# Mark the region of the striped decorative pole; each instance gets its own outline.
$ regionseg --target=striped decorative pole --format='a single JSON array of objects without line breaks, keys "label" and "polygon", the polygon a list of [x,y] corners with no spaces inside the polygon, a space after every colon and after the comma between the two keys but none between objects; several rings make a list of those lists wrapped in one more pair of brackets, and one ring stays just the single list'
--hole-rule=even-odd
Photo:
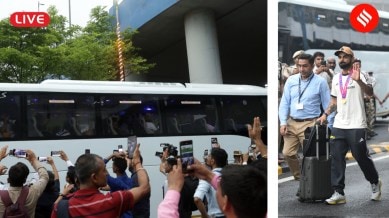
[{"label": "striped decorative pole", "polygon": [[114,0],[116,1],[116,14],[117,26],[116,30],[117,38],[117,42],[118,60],[119,65],[120,81],[125,81],[124,65],[123,61],[122,50],[123,46],[123,42],[121,38],[120,29],[119,19],[118,12],[118,0]]}]

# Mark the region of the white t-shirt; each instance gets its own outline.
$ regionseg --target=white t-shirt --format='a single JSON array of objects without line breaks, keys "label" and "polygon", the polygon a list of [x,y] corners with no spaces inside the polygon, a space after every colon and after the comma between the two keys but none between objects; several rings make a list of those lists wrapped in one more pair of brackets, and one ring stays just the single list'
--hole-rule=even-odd
[{"label": "white t-shirt", "polygon": [[[364,102],[364,94],[362,89],[357,82],[350,78],[347,88],[347,93],[345,103],[342,99],[342,95],[340,90],[339,77],[342,78],[342,84],[344,88],[348,76],[342,76],[342,72],[333,77],[332,84],[331,96],[337,96],[337,112],[333,126],[333,127],[343,129],[358,129],[367,127],[366,120]],[[362,82],[366,84],[366,78],[361,74],[360,78]]]},{"label": "white t-shirt", "polygon": [[154,123],[150,122],[146,122],[145,125],[145,130],[147,134],[153,134],[158,131],[158,129],[155,125]]}]

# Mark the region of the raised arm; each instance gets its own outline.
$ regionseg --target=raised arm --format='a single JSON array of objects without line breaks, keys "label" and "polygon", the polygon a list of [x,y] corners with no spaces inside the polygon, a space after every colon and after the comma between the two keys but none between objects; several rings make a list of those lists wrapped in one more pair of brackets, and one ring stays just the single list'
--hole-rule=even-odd
[{"label": "raised arm", "polygon": [[138,176],[138,182],[139,186],[131,189],[129,190],[132,194],[134,198],[134,203],[136,203],[150,192],[150,187],[148,175],[145,169],[144,169],[140,160],[140,153],[139,148],[140,144],[137,144],[136,148],[135,149],[133,159],[134,165],[134,169]]},{"label": "raised arm", "polygon": [[248,132],[249,136],[255,143],[256,144],[256,148],[260,153],[262,157],[267,158],[267,147],[264,143],[261,138],[261,127],[260,118],[258,117],[254,117],[253,121],[253,125],[248,125]]},{"label": "raised arm", "polygon": [[50,164],[51,168],[52,166],[52,170],[54,175],[54,180],[59,180],[59,176],[58,171],[52,157],[48,156],[50,157],[47,157],[47,163]]},{"label": "raised arm", "polygon": [[34,152],[31,150],[26,150],[27,155],[26,159],[29,161],[33,168],[37,171],[39,176],[39,179],[36,183],[35,181],[34,185],[30,187],[33,188],[37,190],[37,194],[38,193],[40,194],[36,196],[40,196],[41,194],[44,190],[48,182],[49,178],[46,168],[42,166],[40,162],[38,161],[36,156]]},{"label": "raised arm", "polygon": [[183,186],[184,182],[184,177],[182,173],[182,166],[181,161],[179,158],[177,161],[177,165],[174,165],[171,172],[168,175],[168,190],[165,197],[158,207],[158,218],[178,218],[179,216],[178,210],[178,206],[180,198],[180,192]]},{"label": "raised arm", "polygon": [[60,152],[60,158],[65,161],[68,167],[70,166],[74,166],[74,165],[69,159],[66,153],[62,150]]}]

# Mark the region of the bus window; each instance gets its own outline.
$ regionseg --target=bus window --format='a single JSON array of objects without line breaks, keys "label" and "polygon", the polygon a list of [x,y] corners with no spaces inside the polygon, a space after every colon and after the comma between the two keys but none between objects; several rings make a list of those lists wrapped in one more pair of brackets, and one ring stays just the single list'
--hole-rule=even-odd
[{"label": "bus window", "polygon": [[91,136],[95,135],[95,119],[94,96],[80,95],[75,96],[70,94],[63,93],[57,94],[49,93],[51,94],[44,94],[28,95],[27,98],[28,133],[29,137],[64,137]]},{"label": "bus window", "polygon": [[[265,96],[264,98],[245,96],[232,96],[230,97],[222,97],[221,100],[223,120],[224,133],[231,134],[248,135],[247,130],[247,124],[252,124],[254,116],[260,116],[262,126],[265,128],[267,127],[267,110],[266,112],[267,105]],[[262,134],[263,140],[267,144],[267,138],[266,134]]]},{"label": "bus window", "polygon": [[21,136],[21,132],[19,122],[20,124],[20,116],[21,112],[20,103],[20,97],[17,95],[12,93],[6,92],[0,92],[0,106],[1,104],[0,111],[0,140],[3,140],[16,139]]},{"label": "bus window", "polygon": [[323,27],[327,27],[331,26],[331,20],[330,22],[331,12],[327,10],[315,9],[314,8],[315,23],[319,26]]},{"label": "bus window", "polygon": [[219,132],[218,119],[216,107],[214,98],[210,97],[184,96],[170,96],[165,98],[164,102],[166,114],[166,122],[168,134],[174,135],[187,134],[206,134],[217,133]]},{"label": "bus window", "polygon": [[154,97],[149,97],[141,95],[135,95],[131,96],[125,95],[108,95],[100,97],[101,109],[101,121],[104,136],[124,136],[135,135],[140,136],[153,135],[157,135],[161,133],[161,117],[157,99]]},{"label": "bus window", "polygon": [[349,18],[348,14],[344,12],[338,12],[334,11],[333,14],[333,18],[334,26],[339,29],[350,29],[350,25]]}]

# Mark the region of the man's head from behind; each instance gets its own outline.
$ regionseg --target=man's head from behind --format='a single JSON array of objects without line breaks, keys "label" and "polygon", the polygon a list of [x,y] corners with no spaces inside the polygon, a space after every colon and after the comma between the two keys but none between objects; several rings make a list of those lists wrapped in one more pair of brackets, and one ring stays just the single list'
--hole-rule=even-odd
[{"label": "man's head from behind", "polygon": [[24,163],[18,162],[10,168],[9,172],[8,181],[12,187],[22,187],[26,180],[29,174],[29,170],[27,166]]},{"label": "man's head from behind", "polygon": [[116,173],[120,174],[124,174],[126,169],[127,169],[127,160],[124,158],[119,158],[117,157],[113,159],[113,163],[112,168],[113,166],[113,172]]},{"label": "man's head from behind", "polygon": [[233,165],[229,165],[224,167],[221,173],[222,175],[217,192],[217,199],[219,206],[226,215],[233,214],[237,217],[254,218],[259,218],[266,217],[267,211],[267,179],[263,172],[252,166]]},{"label": "man's head from behind", "polygon": [[77,160],[75,164],[75,171],[77,179],[80,183],[80,185],[87,185],[88,187],[92,187],[92,186],[96,188],[105,186],[107,181],[106,182],[107,171],[104,162],[101,157],[95,154],[82,154]]},{"label": "man's head from behind", "polygon": [[212,148],[210,154],[207,159],[207,164],[213,168],[222,168],[225,166],[226,166],[228,159],[228,155],[226,151],[224,149],[220,148]]}]

